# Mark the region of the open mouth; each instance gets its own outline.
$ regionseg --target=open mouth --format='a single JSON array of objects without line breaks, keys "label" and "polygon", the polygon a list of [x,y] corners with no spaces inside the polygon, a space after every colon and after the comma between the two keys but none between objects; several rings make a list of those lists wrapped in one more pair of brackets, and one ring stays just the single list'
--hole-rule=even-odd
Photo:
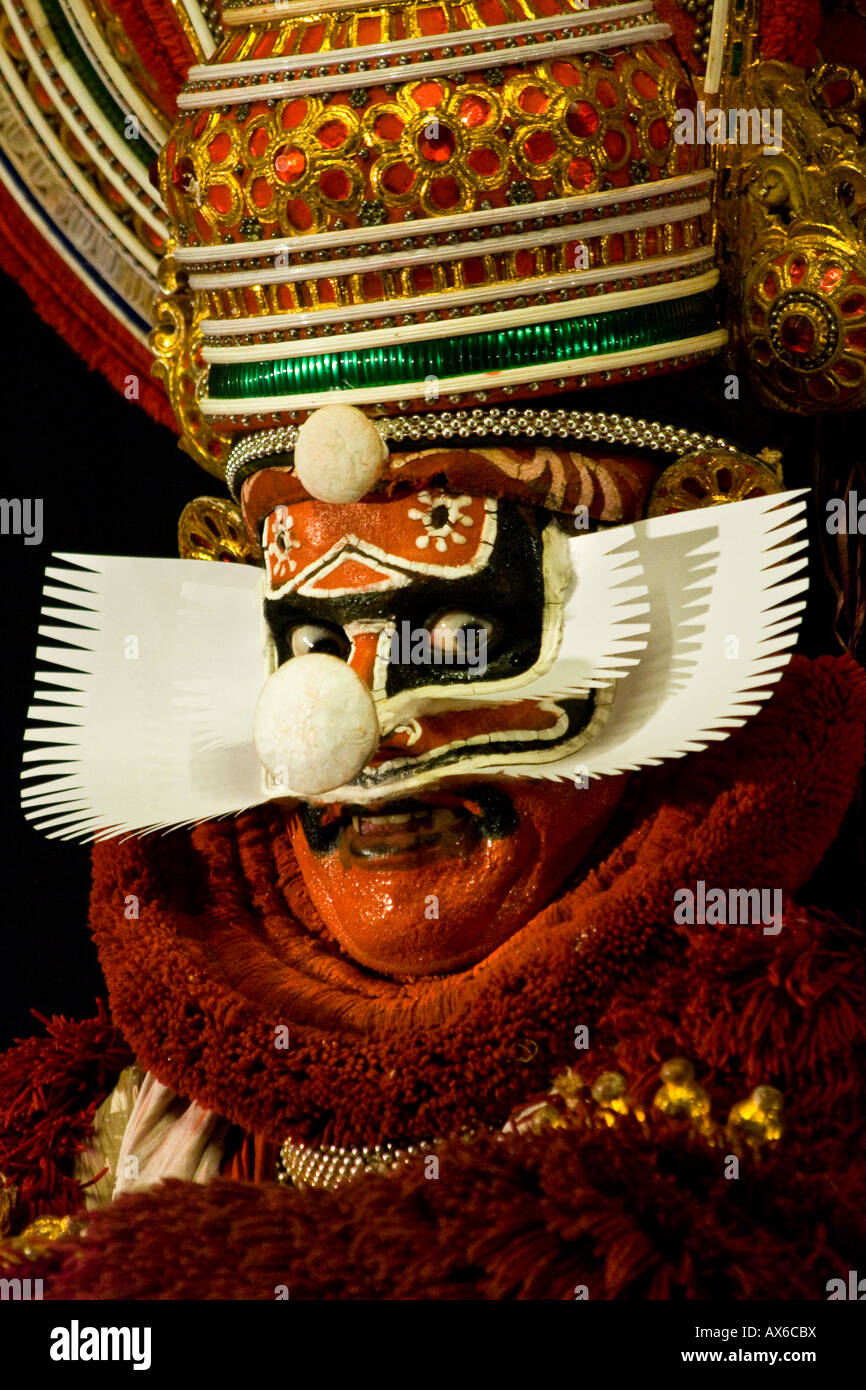
[{"label": "open mouth", "polygon": [[414,859],[426,852],[461,854],[469,853],[480,840],[502,838],[517,829],[518,819],[511,799],[500,789],[491,785],[476,785],[459,791],[433,792],[423,797],[380,802],[362,806],[345,803],[321,808],[304,804],[296,810],[311,852],[321,856],[337,852],[349,862],[368,865],[375,861],[410,856]]}]

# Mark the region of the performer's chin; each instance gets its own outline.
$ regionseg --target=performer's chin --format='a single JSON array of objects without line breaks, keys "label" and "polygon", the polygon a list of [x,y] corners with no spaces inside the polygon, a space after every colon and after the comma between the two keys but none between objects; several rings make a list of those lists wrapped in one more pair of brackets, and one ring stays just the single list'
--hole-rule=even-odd
[{"label": "performer's chin", "polygon": [[580,866],[613,813],[623,791],[624,778],[602,778],[584,788],[541,781],[477,782],[365,805],[338,804],[321,808],[303,805],[288,813],[288,832],[309,893],[331,934],[356,962],[378,973],[407,978],[458,971],[483,960],[532,920]]}]

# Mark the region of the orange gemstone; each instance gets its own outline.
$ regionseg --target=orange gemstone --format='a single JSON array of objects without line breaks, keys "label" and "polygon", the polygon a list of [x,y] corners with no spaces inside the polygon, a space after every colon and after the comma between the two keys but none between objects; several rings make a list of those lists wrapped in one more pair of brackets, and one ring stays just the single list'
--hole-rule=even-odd
[{"label": "orange gemstone", "polygon": [[532,133],[525,141],[524,148],[527,155],[533,162],[537,164],[549,161],[556,152],[556,141],[549,131],[541,130]]},{"label": "orange gemstone", "polygon": [[306,158],[302,150],[294,146],[282,145],[277,151],[274,157],[273,164],[278,178],[284,183],[292,183],[302,176],[306,168]]},{"label": "orange gemstone", "polygon": [[319,142],[327,148],[332,149],[337,148],[345,142],[348,134],[347,128],[342,121],[335,120],[327,122],[318,129],[316,133]]},{"label": "orange gemstone", "polygon": [[208,146],[208,151],[210,158],[213,163],[220,163],[226,158],[230,151],[231,147],[231,142],[227,133],[221,132],[212,140]]},{"label": "orange gemstone", "polygon": [[568,174],[572,186],[579,188],[587,188],[592,181],[594,174],[594,169],[591,161],[584,158],[579,158],[571,161],[569,165]]},{"label": "orange gemstone", "polygon": [[472,94],[463,101],[459,108],[459,116],[464,125],[471,128],[481,124],[487,119],[490,109],[489,103],[476,94]]},{"label": "orange gemstone", "polygon": [[319,186],[321,191],[326,198],[336,201],[344,201],[350,194],[352,185],[350,177],[343,168],[332,168],[324,171],[319,180]]}]

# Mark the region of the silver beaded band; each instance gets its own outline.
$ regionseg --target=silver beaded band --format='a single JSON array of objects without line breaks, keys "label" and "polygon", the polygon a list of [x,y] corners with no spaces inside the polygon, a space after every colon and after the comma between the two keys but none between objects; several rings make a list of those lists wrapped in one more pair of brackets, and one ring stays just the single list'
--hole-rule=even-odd
[{"label": "silver beaded band", "polygon": [[276,1167],[276,1181],[283,1186],[302,1186],[331,1189],[362,1174],[371,1173],[382,1174],[402,1165],[421,1152],[428,1152],[433,1145],[411,1145],[401,1148],[391,1145],[352,1147],[344,1148],[331,1145],[319,1148],[312,1147],[288,1138],[282,1145]]},{"label": "silver beaded band", "polygon": [[[738,446],[711,435],[626,416],[584,411],[519,409],[512,407],[502,410],[495,408],[381,418],[373,421],[385,442],[463,439],[481,435],[504,436],[523,439],[542,438],[570,438],[624,445],[681,455],[694,449],[709,448],[735,453],[740,451]],[[226,484],[232,496],[239,502],[238,477],[248,464],[290,451],[294,448],[300,426],[290,425],[257,432],[243,437],[231,449],[225,473]]]}]

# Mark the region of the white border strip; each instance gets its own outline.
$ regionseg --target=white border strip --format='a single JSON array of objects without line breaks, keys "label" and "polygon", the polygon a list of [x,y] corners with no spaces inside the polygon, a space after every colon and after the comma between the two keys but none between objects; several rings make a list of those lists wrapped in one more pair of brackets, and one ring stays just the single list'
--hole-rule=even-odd
[{"label": "white border strip", "polygon": [[647,43],[670,37],[672,31],[667,24],[655,23],[509,49],[470,54],[459,58],[442,59],[324,77],[300,78],[294,80],[220,89],[181,93],[176,100],[179,110],[197,110],[233,104],[248,104],[257,100],[285,98],[309,94],[318,95],[328,92],[343,92],[357,87],[380,86],[389,82],[406,82],[459,72],[488,69],[498,61],[502,66],[524,66],[579,53]]},{"label": "white border strip", "polygon": [[199,42],[204,58],[210,58],[217,48],[217,44],[204,17],[201,9],[196,0],[172,0],[172,4],[183,9],[187,16]]},{"label": "white border strip", "polygon": [[[685,268],[714,257],[713,246],[704,246],[678,255],[615,263],[614,265],[555,275],[417,296],[399,301],[399,314],[460,307],[501,299],[513,299],[521,295],[537,295],[599,283],[630,278],[640,279],[646,276]],[[324,324],[350,322],[354,320],[394,315],[395,300],[380,300],[340,307],[227,320],[205,318],[200,326],[206,340],[253,333],[276,332],[288,329],[317,328]],[[211,357],[205,352],[208,361],[232,360],[215,356]],[[334,348],[341,341],[338,337],[329,339]]]},{"label": "white border strip", "polygon": [[[305,19],[312,13],[319,14],[334,10],[351,11],[370,8],[370,0],[316,0],[313,6],[309,0],[274,0],[269,4],[233,9],[223,6],[222,21],[224,27],[238,27],[265,23],[271,20],[281,22],[290,18]],[[382,8],[385,12],[405,6],[405,0],[382,0]],[[580,9],[586,8],[580,4]]]},{"label": "white border strip", "polygon": [[[601,355],[569,360],[439,380],[440,398],[475,393],[507,385],[515,387],[541,381],[590,375],[603,371],[611,371],[718,349],[728,342],[727,330],[719,329],[692,339],[683,339],[605,356]],[[251,415],[270,416],[284,412],[306,411],[333,404],[374,405],[405,400],[425,399],[429,386],[425,381],[393,385],[320,392],[304,395],[216,400],[206,399],[201,400],[201,412],[209,418],[246,417]]]},{"label": "white border strip", "polygon": [[[621,290],[555,304],[517,308],[454,320],[447,319],[432,323],[423,322],[330,337],[277,342],[272,344],[203,348],[202,355],[207,363],[238,363],[277,360],[363,350],[393,343],[397,335],[401,342],[416,342],[502,330],[543,322],[547,323],[605,313],[640,305],[673,301],[711,288],[718,283],[719,271],[714,269],[700,276],[656,285],[645,285],[632,290]],[[712,257],[712,248],[707,248],[705,257]]]},{"label": "white border strip", "polygon": [[[203,64],[190,68],[187,78],[188,83],[212,80],[216,75],[223,78],[264,75],[274,72],[295,71],[380,58],[385,53],[398,56],[415,52],[425,52],[443,48],[490,42],[539,33],[555,32],[591,23],[602,23],[653,12],[653,0],[634,0],[636,2],[591,10],[585,7],[571,14],[482,28],[419,36],[370,46],[318,51],[305,54],[289,54],[276,58],[244,60],[220,65],[218,69]],[[488,66],[494,66],[497,54],[491,51],[487,55]]]},{"label": "white border strip", "polygon": [[728,0],[714,0],[712,14],[707,66],[704,81],[703,95],[706,97],[718,94],[721,83],[722,68],[725,54],[725,40],[727,24]]},{"label": "white border strip", "polygon": [[[415,266],[470,258],[474,259],[526,249],[527,233],[521,232],[509,236],[489,238],[483,241],[464,242],[343,260],[315,262],[288,267],[275,266],[263,269],[212,274],[194,273],[189,276],[190,287],[196,290],[239,288],[277,283],[281,284],[325,278],[344,279],[350,275],[408,268]],[[698,218],[710,211],[711,203],[707,197],[691,203],[599,219],[587,225],[586,230],[567,225],[536,232],[532,236],[532,249],[580,239],[574,232],[579,231],[589,240],[614,232],[624,232]]]},{"label": "white border strip", "polygon": [[177,247],[172,258],[183,265],[241,259],[259,259],[284,252],[295,255],[324,249],[447,233],[456,230],[567,215],[591,212],[608,205],[663,197],[671,193],[684,192],[713,181],[716,175],[710,167],[689,173],[640,184],[546,201],[492,208],[370,227],[256,241],[196,247]]},{"label": "white border strip", "polygon": [[119,305],[108,297],[99,285],[90,279],[82,265],[72,259],[32,203],[25,201],[16,183],[8,177],[7,170],[0,163],[0,180],[35,230],[67,266],[86,289],[127,332],[144,347],[148,348],[148,334],[142,331],[138,325],[127,319]]}]

